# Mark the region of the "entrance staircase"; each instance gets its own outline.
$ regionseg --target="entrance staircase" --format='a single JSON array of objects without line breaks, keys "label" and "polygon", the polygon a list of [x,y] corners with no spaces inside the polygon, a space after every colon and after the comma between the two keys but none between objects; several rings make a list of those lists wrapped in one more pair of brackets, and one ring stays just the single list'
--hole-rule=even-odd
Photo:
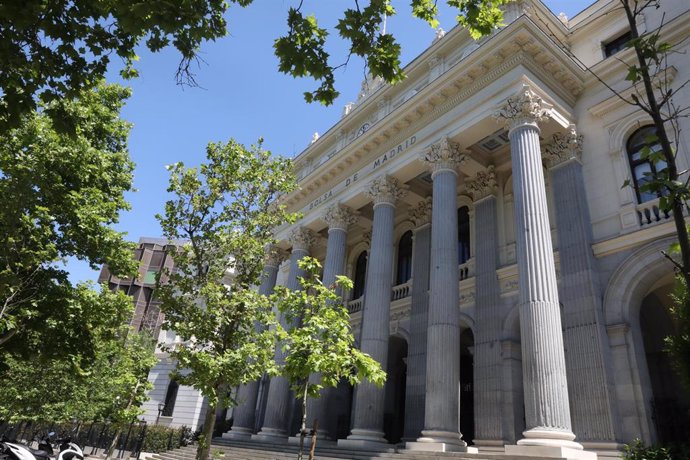
[{"label": "entrance staircase", "polygon": [[[384,459],[397,460],[540,460],[557,460],[553,458],[514,456],[508,456],[503,454],[481,453],[477,454],[457,453],[416,452],[401,450],[394,452],[394,446],[391,446],[391,452],[385,452],[347,449],[325,446],[320,448],[317,443],[315,460],[339,460],[343,459],[360,460]],[[220,438],[214,438],[212,442],[211,457],[220,460],[296,460],[299,446],[289,445],[281,445],[263,442],[231,440]],[[196,446],[188,446],[177,449],[153,455],[152,460],[195,460]],[[304,458],[308,459],[309,446],[304,447]]]}]

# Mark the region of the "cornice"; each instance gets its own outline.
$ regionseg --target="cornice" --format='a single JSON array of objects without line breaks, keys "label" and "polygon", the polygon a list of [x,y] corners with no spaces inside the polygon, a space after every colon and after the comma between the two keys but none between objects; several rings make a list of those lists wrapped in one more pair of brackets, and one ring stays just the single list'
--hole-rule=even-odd
[{"label": "cornice", "polygon": [[[383,145],[396,145],[392,140],[400,138],[400,132],[404,130],[412,131],[412,126],[423,125],[427,121],[441,116],[515,67],[522,65],[535,74],[566,102],[572,105],[584,87],[584,77],[582,69],[528,17],[522,16],[487,40],[480,48],[455,64],[413,96],[371,127],[367,133],[352,141],[334,157],[320,165],[302,181],[300,190],[286,197],[286,205],[293,206],[305,201],[311,196],[317,196],[321,186],[338,176],[343,176],[364,157],[374,152],[384,152]],[[379,96],[383,97],[390,87],[386,86],[364,103],[378,105]],[[438,51],[429,49],[427,54],[432,55]],[[448,39],[449,33],[439,43]]]}]

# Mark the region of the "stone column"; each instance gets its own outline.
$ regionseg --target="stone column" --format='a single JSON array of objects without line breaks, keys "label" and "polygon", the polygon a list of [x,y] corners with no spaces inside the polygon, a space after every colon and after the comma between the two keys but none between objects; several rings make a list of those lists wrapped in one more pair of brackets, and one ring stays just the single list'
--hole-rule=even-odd
[{"label": "stone column", "polygon": [[560,256],[560,299],[563,306],[563,321],[568,383],[571,406],[573,428],[581,443],[594,445],[599,449],[617,450],[616,429],[620,424],[612,395],[614,388],[611,375],[606,369],[612,369],[610,354],[602,313],[602,296],[596,273],[596,262],[591,249],[592,239],[591,224],[580,158],[582,153],[582,136],[577,134],[574,124],[567,133],[555,133],[544,149],[544,159],[551,172]]},{"label": "stone column", "polygon": [[[356,217],[353,211],[347,206],[336,204],[327,209],[323,218],[328,225],[328,238],[322,283],[326,286],[333,286],[337,276],[344,274],[345,268],[345,262],[347,234],[348,227],[356,222]],[[308,399],[307,417],[307,426],[312,428],[314,420],[319,420],[318,436],[320,440],[331,439],[330,432],[330,421],[329,400],[333,392],[331,388],[325,388],[319,399]]]},{"label": "stone column", "polygon": [[[253,439],[270,442],[286,443],[288,438],[287,427],[289,420],[291,401],[289,385],[286,379],[280,375],[271,379],[269,386],[265,417],[263,426],[258,434],[252,436]],[[292,290],[300,290],[299,277],[304,276],[304,271],[298,267],[299,260],[309,255],[309,251],[315,242],[315,235],[311,230],[302,227],[294,229],[290,237],[290,241],[292,245],[292,251],[290,259],[290,269],[286,287]],[[275,353],[275,360],[277,364],[282,364],[286,356],[278,346]],[[287,329],[288,325],[285,318],[282,314],[279,320],[282,326]]]},{"label": "stone column", "polygon": [[519,282],[519,305],[526,420],[526,430],[516,446],[506,446],[506,454],[554,456],[573,458],[582,447],[572,434],[558,292],[541,158],[538,122],[546,118],[551,108],[526,86],[515,96],[508,99],[506,104],[495,116],[507,120],[511,147],[515,216],[516,248]]},{"label": "stone column", "polygon": [[431,198],[426,198],[410,211],[410,216],[415,225],[413,240],[413,258],[410,319],[410,337],[408,349],[405,403],[405,440],[415,440],[421,436],[421,432],[424,427],[424,422],[426,387],[426,355],[427,339],[429,278],[431,229],[430,225],[432,205]]},{"label": "stone column", "polygon": [[495,169],[492,164],[487,169],[476,174],[466,185],[474,200],[475,270],[475,301],[476,321],[474,351],[474,400],[476,417],[475,428],[475,444],[482,450],[503,450],[503,413],[502,402],[503,380],[503,359],[501,355],[501,345],[503,314],[499,285],[496,270],[498,266],[498,246],[497,201],[496,195],[497,185]]},{"label": "stone column", "polygon": [[[364,307],[362,315],[361,350],[380,363],[383,369],[387,368],[388,343],[390,331],[390,305],[393,269],[393,248],[394,214],[396,202],[403,196],[404,192],[397,179],[387,176],[382,176],[371,182],[368,193],[374,202],[374,211],[371,250],[368,264]],[[353,421],[351,433],[347,439],[338,441],[339,446],[355,448],[380,448],[387,443],[383,435],[384,389],[364,381],[358,387],[355,395]]]},{"label": "stone column", "polygon": [[463,160],[457,145],[446,137],[423,154],[422,160],[432,169],[433,193],[431,240],[430,283],[427,333],[425,414],[423,435],[415,442],[406,443],[406,448],[414,450],[451,451],[468,451],[466,444],[460,437],[458,414],[459,410],[460,344],[458,247],[457,206],[457,169]]},{"label": "stone column", "polygon": [[[240,439],[249,439],[254,431],[256,422],[256,407],[260,381],[259,380],[240,386],[237,397],[238,405],[233,414],[234,419],[232,427],[230,431],[221,436],[225,438]],[[285,251],[276,246],[271,245],[267,250],[267,255],[261,282],[259,289],[259,293],[267,296],[271,294],[275,285],[279,266],[286,257]]]}]

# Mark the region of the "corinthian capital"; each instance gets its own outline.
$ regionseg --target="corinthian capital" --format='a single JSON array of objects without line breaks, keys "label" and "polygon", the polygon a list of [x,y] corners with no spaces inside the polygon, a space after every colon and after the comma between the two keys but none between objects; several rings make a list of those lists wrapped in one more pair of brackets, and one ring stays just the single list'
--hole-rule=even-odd
[{"label": "corinthian capital", "polygon": [[535,124],[546,119],[552,107],[551,105],[544,101],[525,84],[522,88],[515,96],[510,97],[503,106],[495,112],[494,118],[500,122],[503,121],[510,130],[525,124]]},{"label": "corinthian capital", "polygon": [[497,186],[497,180],[494,166],[490,165],[485,171],[479,171],[473,178],[466,182],[466,187],[473,197],[474,201],[477,201],[496,192]]},{"label": "corinthian capital", "polygon": [[557,132],[553,134],[552,141],[544,146],[544,159],[548,169],[572,159],[579,161],[582,154],[582,146],[583,136],[577,133],[575,125],[571,124],[568,132],[564,133]]},{"label": "corinthian capital", "polygon": [[275,245],[268,245],[266,248],[266,255],[265,264],[266,266],[277,267],[287,258],[287,254],[285,250]]},{"label": "corinthian capital", "polygon": [[338,229],[346,231],[350,225],[354,224],[357,220],[355,213],[352,209],[344,205],[338,204],[334,204],[326,209],[323,219],[329,225],[329,230]]},{"label": "corinthian capital", "polygon": [[421,160],[431,168],[432,172],[432,180],[439,171],[449,170],[456,173],[458,168],[465,160],[465,156],[460,153],[458,144],[449,140],[448,137],[443,137],[438,143],[434,144],[426,151],[422,153]]},{"label": "corinthian capital", "polygon": [[432,199],[428,197],[418,203],[415,207],[410,210],[409,214],[416,227],[420,227],[431,222],[432,208]]},{"label": "corinthian capital", "polygon": [[307,228],[303,227],[298,227],[293,230],[290,235],[289,240],[293,247],[293,251],[298,250],[303,250],[308,252],[316,243],[316,237],[315,233],[311,230]]},{"label": "corinthian capital", "polygon": [[367,195],[373,199],[375,206],[379,204],[388,204],[395,205],[399,199],[403,197],[406,193],[396,178],[384,175],[375,179],[371,182],[367,191]]}]

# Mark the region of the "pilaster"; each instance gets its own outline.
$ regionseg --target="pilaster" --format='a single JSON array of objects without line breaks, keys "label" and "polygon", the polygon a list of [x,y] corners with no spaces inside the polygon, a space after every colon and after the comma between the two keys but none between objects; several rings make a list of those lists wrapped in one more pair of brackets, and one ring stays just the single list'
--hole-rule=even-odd
[{"label": "pilaster", "polygon": [[419,202],[417,206],[410,210],[410,216],[416,227],[413,232],[413,274],[411,292],[410,337],[408,349],[405,406],[405,428],[404,439],[412,441],[420,437],[424,424],[426,385],[426,355],[427,339],[429,274],[430,262],[431,222],[432,200],[428,198]]},{"label": "pilaster", "polygon": [[611,368],[610,351],[602,317],[601,292],[596,275],[596,262],[591,250],[592,239],[590,218],[580,160],[582,152],[582,135],[577,134],[574,124],[567,133],[556,133],[544,149],[545,161],[549,166],[552,179],[560,256],[560,300],[563,306],[564,343],[568,352],[566,356],[569,395],[571,403],[573,429],[581,442],[610,443],[613,451],[616,447],[617,410],[611,397],[613,383],[609,372]]},{"label": "pilaster", "polygon": [[475,245],[475,308],[476,314],[474,350],[475,412],[482,415],[476,418],[474,443],[482,450],[495,450],[498,445],[502,451],[503,439],[503,415],[502,401],[503,381],[502,377],[503,363],[500,340],[502,336],[502,328],[503,314],[500,295],[500,288],[496,272],[498,264],[497,186],[497,180],[494,165],[489,165],[486,170],[478,172],[475,176],[466,181],[466,187],[473,197],[475,215],[473,232],[476,236]]}]

